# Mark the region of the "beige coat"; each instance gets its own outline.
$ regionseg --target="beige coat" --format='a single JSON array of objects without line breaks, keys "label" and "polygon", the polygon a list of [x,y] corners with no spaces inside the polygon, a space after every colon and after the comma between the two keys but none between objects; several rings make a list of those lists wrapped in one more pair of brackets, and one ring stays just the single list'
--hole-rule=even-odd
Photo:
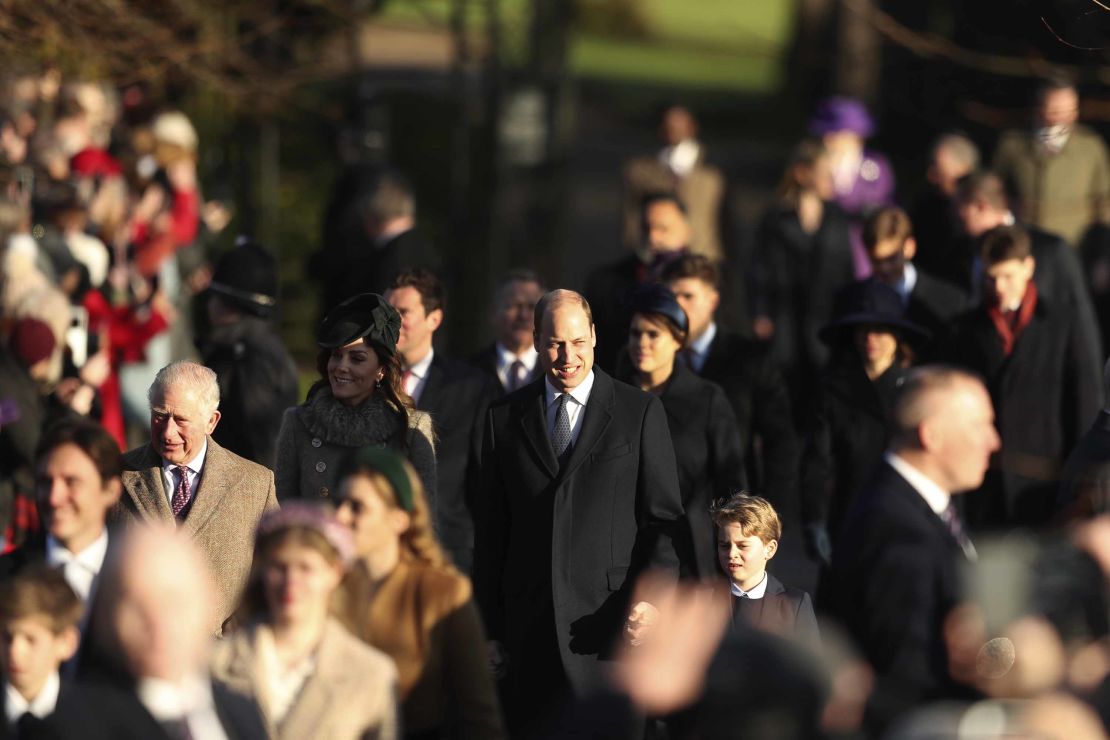
[{"label": "beige coat", "polygon": [[1063,148],[1055,155],[1047,153],[1029,131],[1011,131],[1002,136],[995,157],[994,168],[1018,197],[1017,210],[1019,218],[1042,229],[1062,236],[1073,246],[1077,246],[1092,223],[1110,221],[1110,159],[1106,146],[1099,135],[1085,126],[1077,125]]},{"label": "beige coat", "polygon": [[[264,512],[278,507],[273,474],[268,468],[235,455],[208,437],[206,456],[194,499],[180,527],[191,536],[206,561],[215,586],[216,602],[211,622],[212,631],[218,634],[223,622],[236,609],[251,568],[256,527]],[[143,522],[173,524],[174,518],[162,472],[162,458],[148,444],[125,453],[123,458],[124,468],[122,479],[125,491],[111,518],[120,522]]]},{"label": "beige coat", "polygon": [[329,619],[317,652],[315,671],[308,677],[280,725],[273,724],[261,678],[262,665],[257,647],[258,626],[250,626],[217,643],[212,660],[212,674],[231,688],[256,700],[266,720],[270,736],[278,740],[395,740],[398,736],[396,692],[397,674],[391,659],[351,635],[336,621]]},{"label": "beige coat", "polygon": [[718,261],[725,256],[720,229],[725,198],[725,178],[718,168],[699,162],[686,177],[678,178],[656,157],[644,157],[631,160],[626,164],[624,174],[624,239],[626,247],[633,250],[641,246],[643,240],[640,208],[642,199],[649,194],[674,191],[686,207],[692,232],[690,248],[694,252]]}]

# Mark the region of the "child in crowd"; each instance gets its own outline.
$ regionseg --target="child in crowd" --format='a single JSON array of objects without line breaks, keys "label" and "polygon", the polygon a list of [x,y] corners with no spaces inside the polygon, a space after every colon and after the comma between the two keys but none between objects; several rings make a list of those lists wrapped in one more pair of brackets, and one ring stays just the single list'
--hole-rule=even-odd
[{"label": "child in crowd", "polygon": [[731,584],[733,622],[748,624],[762,630],[814,645],[818,639],[817,623],[809,594],[797,589],[786,587],[765,569],[776,552],[782,531],[780,518],[769,501],[740,491],[714,504],[710,511],[717,530],[718,562]]},{"label": "child in crowd", "polygon": [[3,649],[0,653],[0,666],[3,670],[5,719],[9,729],[22,736],[28,725],[53,713],[61,689],[60,666],[76,653],[80,639],[78,625],[83,612],[82,603],[60,572],[41,566],[26,569],[0,585],[0,633]]}]

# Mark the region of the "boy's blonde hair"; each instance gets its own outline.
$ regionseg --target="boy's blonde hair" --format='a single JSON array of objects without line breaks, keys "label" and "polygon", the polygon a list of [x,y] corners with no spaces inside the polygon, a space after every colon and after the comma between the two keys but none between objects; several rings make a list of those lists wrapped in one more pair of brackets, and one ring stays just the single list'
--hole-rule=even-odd
[{"label": "boy's blonde hair", "polygon": [[718,528],[733,524],[739,524],[745,536],[758,536],[764,543],[780,540],[782,533],[781,520],[772,505],[766,499],[743,492],[737,492],[712,504],[710,508],[711,517]]},{"label": "boy's blonde hair", "polygon": [[78,627],[84,608],[81,601],[60,572],[43,566],[36,566],[24,570],[0,585],[0,625],[6,625],[16,620],[36,618],[45,621],[54,634],[59,635],[68,629]]}]

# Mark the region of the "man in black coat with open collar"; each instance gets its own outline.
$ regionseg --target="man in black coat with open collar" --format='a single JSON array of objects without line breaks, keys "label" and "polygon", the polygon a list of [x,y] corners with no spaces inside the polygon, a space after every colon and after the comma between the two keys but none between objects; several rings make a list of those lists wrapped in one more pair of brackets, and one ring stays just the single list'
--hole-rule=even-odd
[{"label": "man in black coat with open collar", "polygon": [[482,455],[483,490],[481,525],[477,539],[475,587],[491,641],[491,654],[507,661],[506,711],[513,737],[527,737],[539,732],[565,699],[588,692],[603,680],[607,658],[625,628],[635,637],[637,625],[654,619],[654,607],[642,601],[628,610],[635,581],[649,566],[675,572],[679,566],[674,544],[683,516],[673,449],[662,404],[656,398],[617,381],[593,366],[595,336],[589,304],[577,293],[559,290],[546,294],[536,307],[536,343],[545,377],[494,403],[490,408]]},{"label": "man in black coat with open collar", "polygon": [[902,387],[892,412],[893,440],[881,466],[856,497],[847,514],[833,556],[831,575],[831,610],[849,632],[876,673],[875,689],[868,707],[866,723],[877,737],[891,722],[923,702],[960,696],[961,690],[950,677],[944,635],[945,619],[961,598],[959,568],[976,555],[950,497],[975,488],[982,482],[990,456],[999,446],[990,399],[980,380],[965,372],[935,365],[914,369]]},{"label": "man in black coat with open collar", "polygon": [[481,448],[482,421],[489,403],[500,395],[495,384],[474,367],[433,349],[433,339],[445,316],[446,292],[438,277],[430,271],[418,268],[401,271],[393,281],[385,297],[401,316],[402,323],[397,349],[405,369],[403,380],[406,392],[412,397],[417,409],[429,413],[434,427],[436,443],[436,530],[442,543],[459,569],[468,575],[472,571],[474,540],[473,507],[479,484],[478,460]]},{"label": "man in black coat with open collar", "polygon": [[1087,339],[1081,316],[1057,299],[1041,294],[1032,278],[1040,266],[1034,259],[1029,237],[1020,227],[1001,226],[986,233],[980,242],[987,285],[982,305],[959,319],[950,353],[952,361],[983,376],[998,412],[998,428],[1003,444],[981,489],[966,497],[968,523],[977,528],[1042,527],[1048,524],[1055,507],[1062,466],[1067,455],[1087,429],[1101,404],[1100,357],[1096,344]]}]

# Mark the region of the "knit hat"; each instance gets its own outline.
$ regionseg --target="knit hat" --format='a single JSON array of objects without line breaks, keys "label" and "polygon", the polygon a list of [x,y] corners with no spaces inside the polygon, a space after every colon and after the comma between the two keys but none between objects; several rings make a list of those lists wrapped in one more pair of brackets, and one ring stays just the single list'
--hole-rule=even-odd
[{"label": "knit hat", "polygon": [[276,304],[278,289],[278,270],[276,260],[268,250],[246,237],[241,236],[236,241],[236,246],[220,258],[213,274],[209,289],[242,310],[263,318],[268,317]]},{"label": "knit hat", "polygon": [[28,369],[41,361],[49,358],[53,353],[57,343],[56,337],[49,325],[35,318],[23,318],[16,323],[9,338],[9,347]]}]

